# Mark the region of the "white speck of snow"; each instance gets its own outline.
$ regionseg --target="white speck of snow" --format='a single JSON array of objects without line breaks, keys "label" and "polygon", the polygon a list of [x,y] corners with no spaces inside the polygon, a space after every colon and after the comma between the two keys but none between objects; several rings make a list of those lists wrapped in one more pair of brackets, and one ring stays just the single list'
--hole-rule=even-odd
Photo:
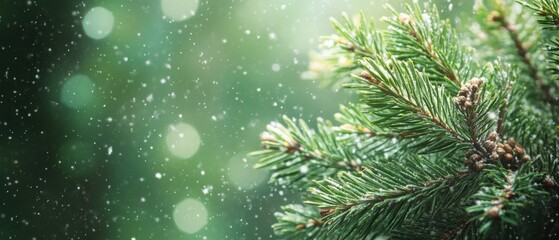
[{"label": "white speck of snow", "polygon": [[210,118],[214,121],[217,121],[217,117],[214,115]]},{"label": "white speck of snow", "polygon": [[250,35],[251,31],[249,30],[245,30],[245,32],[243,32],[247,35]]},{"label": "white speck of snow", "polygon": [[147,96],[146,101],[151,102],[153,101],[153,94],[151,94]]},{"label": "white speck of snow", "polygon": [[275,72],[277,72],[281,70],[281,68],[280,64],[276,63],[275,63],[273,64],[272,65],[272,70]]},{"label": "white speck of snow", "polygon": [[210,186],[204,186],[204,188],[202,190],[203,194],[207,195],[208,194],[213,190],[213,186],[209,185]]},{"label": "white speck of snow", "polygon": [[307,165],[302,165],[304,166],[301,166],[299,170],[300,172],[300,173],[304,174],[308,172],[309,170]]},{"label": "white speck of snow", "polygon": [[123,58],[125,62],[127,62],[129,58],[127,57],[125,57]]},{"label": "white speck of snow", "polygon": [[161,179],[162,178],[162,174],[158,172],[156,174],[155,172],[155,176],[157,179]]},{"label": "white speck of snow", "polygon": [[108,155],[111,155],[113,151],[113,149],[111,145],[108,149],[108,153],[107,151]]}]

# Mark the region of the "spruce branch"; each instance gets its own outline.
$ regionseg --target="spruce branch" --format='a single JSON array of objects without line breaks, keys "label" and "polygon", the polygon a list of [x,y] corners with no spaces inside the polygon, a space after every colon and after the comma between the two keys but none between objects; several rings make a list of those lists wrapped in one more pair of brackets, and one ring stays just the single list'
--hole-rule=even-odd
[{"label": "spruce branch", "polygon": [[380,163],[373,163],[362,171],[353,173],[339,172],[337,180],[329,178],[323,181],[315,182],[316,186],[309,190],[311,194],[310,198],[306,203],[319,207],[324,214],[325,226],[331,231],[335,229],[355,229],[347,234],[343,237],[352,238],[366,236],[369,232],[386,233],[396,228],[406,219],[416,219],[421,217],[421,213],[427,212],[434,213],[458,204],[476,188],[472,184],[480,184],[478,174],[463,170],[457,170],[459,162],[446,166],[421,158],[412,158],[404,161],[388,161]]},{"label": "spruce branch", "polygon": [[270,182],[278,181],[283,184],[291,184],[301,182],[308,185],[310,179],[332,176],[339,171],[359,171],[363,163],[384,157],[384,152],[378,149],[390,149],[385,147],[390,139],[374,137],[370,134],[354,135],[342,127],[333,126],[330,122],[318,119],[316,131],[311,129],[304,121],[300,120],[298,124],[284,115],[285,126],[275,121],[269,124],[266,132],[262,133],[261,140],[264,150],[254,152],[249,155],[260,158],[254,168],[271,168],[273,172]]},{"label": "spruce branch", "polygon": [[380,33],[375,28],[374,21],[367,19],[362,12],[355,21],[350,19],[348,15],[344,13],[342,16],[342,23],[338,22],[337,20],[332,18],[331,22],[334,28],[339,35],[334,38],[335,42],[342,49],[356,54],[356,59],[364,57],[371,57],[375,54],[384,52],[383,47],[383,41]]},{"label": "spruce branch", "polygon": [[416,136],[415,148],[421,148],[426,152],[434,152],[447,150],[465,141],[466,136],[459,127],[451,119],[457,119],[457,113],[451,99],[447,94],[445,88],[441,86],[437,87],[428,79],[427,75],[417,71],[411,61],[401,61],[391,57],[376,56],[375,58],[365,58],[360,62],[365,70],[359,78],[360,83],[347,83],[346,87],[357,90],[362,96],[362,102],[368,105],[373,110],[369,114],[376,116],[372,123],[382,128],[389,129],[395,133]]},{"label": "spruce branch", "polygon": [[[436,8],[421,9],[417,3],[407,7],[407,13],[398,13],[392,9],[393,16],[383,20],[390,26],[384,31],[375,30],[372,21],[366,21],[362,13],[355,21],[345,15],[341,23],[332,21],[339,34],[329,38],[332,62],[337,58],[350,59],[347,65],[330,65],[342,76],[353,76],[353,80],[341,79],[345,86],[361,94],[361,102],[341,107],[335,118],[342,125],[336,126],[320,120],[314,131],[303,122],[296,123],[286,117],[284,126],[274,122],[262,136],[264,151],[256,153],[261,159],[256,167],[269,167],[273,170],[272,180],[282,184],[293,183],[296,188],[314,184],[304,196],[305,205],[289,205],[278,215],[278,224],[274,225],[274,231],[284,237],[353,239],[387,236],[405,239],[430,238],[447,239],[480,237],[476,233],[499,232],[501,237],[508,238],[526,234],[519,226],[544,227],[545,232],[554,232],[554,224],[534,225],[530,217],[545,218],[544,209],[556,210],[553,204],[559,202],[558,137],[549,104],[541,104],[536,94],[542,91],[541,82],[547,85],[540,50],[541,30],[530,36],[531,20],[524,11],[512,11],[500,1],[495,0],[491,11],[480,11],[477,17],[483,16],[482,24],[492,38],[485,42],[496,46],[490,54],[504,57],[486,65],[472,49],[464,45],[447,20],[441,19]],[[529,207],[544,205],[533,215]],[[547,67],[554,65],[552,58]]]},{"label": "spruce branch", "polygon": [[507,12],[505,8],[504,2],[498,1],[498,9],[489,16],[489,20],[498,23],[508,34],[516,49],[518,56],[528,70],[530,77],[534,80],[536,84],[540,89],[543,94],[545,100],[553,104],[557,100],[551,95],[550,88],[539,72],[538,68],[532,60],[532,59],[529,55],[529,51],[526,45],[519,36],[517,24],[512,22],[508,17]]},{"label": "spruce branch", "polygon": [[473,53],[471,49],[462,45],[458,41],[459,38],[448,20],[442,20],[439,15],[437,8],[434,6],[426,12],[422,11],[417,3],[410,5],[406,5],[407,13],[399,13],[389,6],[388,9],[393,12],[393,17],[389,18],[384,18],[384,21],[390,25],[389,29],[385,32],[387,47],[387,51],[397,58],[402,60],[411,59],[416,64],[420,66],[418,70],[426,72],[431,80],[443,83],[448,87],[451,92],[455,93],[461,85],[463,81],[470,79],[475,73],[476,65],[472,60]]},{"label": "spruce branch", "polygon": [[542,174],[528,171],[530,166],[526,165],[518,171],[505,170],[501,168],[494,168],[488,171],[487,175],[491,181],[471,198],[476,202],[473,206],[468,207],[467,211],[471,214],[477,215],[472,220],[478,221],[481,226],[478,231],[481,233],[486,233],[494,223],[502,221],[503,223],[517,226],[522,220],[522,216],[519,212],[523,208],[533,206],[540,197],[548,195],[542,188],[541,184],[537,184],[543,178]]},{"label": "spruce branch", "polygon": [[518,0],[516,1],[521,4],[535,11],[541,18],[538,22],[545,26],[546,24],[547,28],[555,29],[559,29],[559,2],[552,0],[533,0],[529,2]]},{"label": "spruce branch", "polygon": [[285,239],[302,239],[300,238],[309,239],[314,239],[321,235],[321,228],[324,222],[322,220],[317,208],[315,207],[307,206],[296,204],[281,206],[282,212],[278,212],[274,214],[278,222],[271,226],[273,227],[275,233]]},{"label": "spruce branch", "polygon": [[311,60],[309,70],[302,74],[302,78],[307,79],[319,79],[322,86],[331,86],[338,87],[342,84],[351,81],[351,74],[360,72],[360,68],[358,60],[364,57],[370,57],[376,54],[384,52],[384,46],[381,33],[375,29],[374,22],[361,13],[358,18],[350,18],[347,14],[343,14],[341,22],[331,18],[331,22],[337,33],[331,36],[321,38],[321,52],[311,54]]},{"label": "spruce branch", "polygon": [[[351,103],[347,106],[340,106],[340,112],[334,115],[335,119],[342,124],[339,128],[340,132],[353,133],[373,137],[377,137],[390,140],[394,143],[398,142],[402,144],[401,140],[416,136],[416,133],[396,133],[392,132],[388,129],[384,129],[372,123],[375,122],[374,114],[373,116],[366,113],[372,110],[365,104],[358,104],[356,105]],[[385,153],[394,152],[390,149],[386,149]],[[384,146],[385,148],[390,146]]]}]

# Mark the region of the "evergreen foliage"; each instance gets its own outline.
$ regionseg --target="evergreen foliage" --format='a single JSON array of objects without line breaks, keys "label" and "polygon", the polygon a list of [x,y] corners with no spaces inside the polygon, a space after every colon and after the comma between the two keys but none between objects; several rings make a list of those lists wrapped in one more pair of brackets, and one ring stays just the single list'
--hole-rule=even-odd
[{"label": "evergreen foliage", "polygon": [[284,123],[272,122],[261,136],[263,150],[251,153],[260,160],[255,167],[270,169],[273,173],[270,181],[297,190],[308,188],[303,194],[303,203],[286,205],[276,215],[278,222],[272,226],[279,237],[293,239],[373,239],[380,236],[404,239],[559,239],[559,136],[558,132],[559,48],[559,3],[555,0],[510,1],[500,0],[487,0],[475,2],[473,17],[461,21],[471,24],[469,33],[458,34],[450,20],[441,18],[438,9],[430,3],[406,5],[406,12],[401,13],[387,6],[393,16],[381,18],[388,26],[384,31],[376,29],[373,22],[362,14],[354,20],[344,15],[341,21],[332,20],[337,35],[324,38],[324,58],[318,59],[332,74],[313,74],[326,79],[326,84],[339,85],[360,94],[360,102],[341,107],[335,117],[339,125],[318,118],[317,128],[312,129],[303,121],[284,117]]}]

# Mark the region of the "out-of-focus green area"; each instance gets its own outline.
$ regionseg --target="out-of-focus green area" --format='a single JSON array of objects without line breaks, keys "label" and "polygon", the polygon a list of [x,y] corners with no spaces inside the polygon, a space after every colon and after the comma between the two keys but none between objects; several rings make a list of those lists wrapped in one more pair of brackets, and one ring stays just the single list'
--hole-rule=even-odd
[{"label": "out-of-focus green area", "polygon": [[361,11],[378,18],[387,13],[381,5],[388,2],[401,9],[399,1],[378,0],[372,1],[283,1],[241,0],[227,1],[165,0],[149,1],[6,1],[0,8],[0,76],[0,239],[267,239],[273,237],[270,225],[275,221],[272,213],[284,204],[300,201],[297,194],[267,184],[267,172],[251,170],[254,160],[246,157],[247,152],[258,149],[258,136],[267,123],[284,115],[311,120],[319,116],[330,118],[340,105],[355,97],[330,89],[319,89],[316,82],[300,80],[300,74],[307,69],[309,51],[317,49],[319,36],[333,33],[328,20],[345,12],[352,16]]}]

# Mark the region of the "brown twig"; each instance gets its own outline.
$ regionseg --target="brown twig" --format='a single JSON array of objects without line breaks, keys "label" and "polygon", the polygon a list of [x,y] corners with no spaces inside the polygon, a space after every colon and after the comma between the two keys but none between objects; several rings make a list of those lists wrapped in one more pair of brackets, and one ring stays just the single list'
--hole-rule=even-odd
[{"label": "brown twig", "polygon": [[549,85],[547,85],[542,77],[539,73],[536,65],[532,61],[528,55],[528,51],[522,42],[516,29],[514,24],[510,23],[505,17],[499,17],[501,18],[496,18],[504,29],[506,30],[514,44],[518,54],[521,60],[526,66],[528,68],[530,77],[535,80],[536,84],[541,90],[543,94],[544,100],[552,104],[553,104],[557,101],[551,94]]},{"label": "brown twig", "polygon": [[437,67],[436,70],[440,73],[446,77],[459,87],[461,86],[461,82],[456,73],[444,62],[440,58],[434,51],[432,44],[424,41],[419,37],[417,32],[413,26],[413,24],[408,24],[409,27],[408,32],[419,45],[426,55],[429,58],[433,61],[438,63],[441,67]]},{"label": "brown twig", "polygon": [[[385,201],[389,199],[399,198],[400,197],[418,192],[422,190],[422,188],[408,188],[396,193],[385,196],[370,199],[360,202],[356,202],[348,205],[342,206],[337,210],[332,211],[337,212],[341,210],[341,212],[347,211],[356,206],[360,205],[367,204],[367,208],[369,209],[373,207],[377,204]],[[439,178],[431,181],[424,182],[424,187],[433,186],[438,187],[444,184],[449,188],[458,183],[460,179],[470,174],[470,171],[460,171],[456,175]]]},{"label": "brown twig", "polygon": [[418,106],[413,102],[409,100],[396,91],[391,87],[386,85],[373,77],[365,70],[361,75],[362,78],[375,85],[378,86],[381,91],[385,94],[393,97],[402,101],[406,105],[415,110],[418,115],[423,116],[431,122],[440,127],[452,135],[452,136],[460,141],[465,141],[458,133],[443,122],[436,116],[433,116],[429,111]]}]

